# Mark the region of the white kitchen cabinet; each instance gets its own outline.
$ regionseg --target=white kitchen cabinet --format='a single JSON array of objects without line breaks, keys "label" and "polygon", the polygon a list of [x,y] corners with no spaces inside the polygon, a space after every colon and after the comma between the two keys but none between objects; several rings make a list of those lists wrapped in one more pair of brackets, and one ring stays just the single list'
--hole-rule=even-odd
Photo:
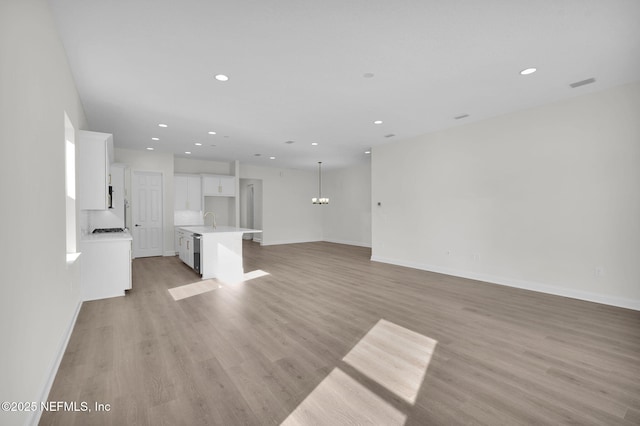
[{"label": "white kitchen cabinet", "polygon": [[196,211],[202,211],[202,187],[200,175],[184,175],[176,174],[174,177],[174,210],[179,211],[183,210]]},{"label": "white kitchen cabinet", "polygon": [[186,242],[186,257],[185,262],[188,266],[192,268],[194,267],[193,248],[193,238],[191,233],[187,233]]},{"label": "white kitchen cabinet", "polygon": [[78,181],[77,201],[80,209],[85,210],[107,210],[109,206],[110,165],[113,161],[113,136],[109,134],[86,131],[79,131],[77,143],[77,159]]},{"label": "white kitchen cabinet", "polygon": [[202,175],[202,192],[204,196],[225,196],[234,197],[236,194],[236,176],[220,175]]},{"label": "white kitchen cabinet", "polygon": [[178,252],[179,259],[193,269],[194,265],[193,235],[193,233],[178,228],[175,232],[176,243]]},{"label": "white kitchen cabinet", "polygon": [[178,256],[180,253],[180,236],[181,234],[178,228],[176,226],[174,233],[174,246],[175,252]]},{"label": "white kitchen cabinet", "polygon": [[176,239],[177,251],[179,259],[183,261],[185,260],[186,249],[185,232],[179,229],[176,229],[175,236],[176,234]]},{"label": "white kitchen cabinet", "polygon": [[98,235],[94,234],[87,236],[81,241],[81,279],[82,297],[83,301],[95,300],[125,295],[125,290],[132,289],[131,258],[131,238],[128,232],[126,237],[120,238],[103,234]]}]

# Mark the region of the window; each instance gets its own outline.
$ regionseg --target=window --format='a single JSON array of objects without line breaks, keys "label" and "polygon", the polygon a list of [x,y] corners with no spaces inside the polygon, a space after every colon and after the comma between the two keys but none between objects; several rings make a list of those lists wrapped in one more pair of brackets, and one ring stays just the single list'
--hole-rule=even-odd
[{"label": "window", "polygon": [[76,234],[76,171],[75,138],[75,130],[68,116],[65,111],[64,116],[64,130],[65,170],[65,184],[66,206],[66,241],[67,263],[72,263],[78,258]]}]

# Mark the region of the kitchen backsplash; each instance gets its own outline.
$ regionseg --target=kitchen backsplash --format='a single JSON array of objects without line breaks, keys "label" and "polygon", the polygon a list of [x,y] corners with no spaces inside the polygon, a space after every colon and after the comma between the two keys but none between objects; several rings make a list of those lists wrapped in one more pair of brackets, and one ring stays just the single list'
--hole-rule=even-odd
[{"label": "kitchen backsplash", "polygon": [[191,225],[196,226],[204,224],[203,219],[203,212],[199,211],[177,210],[174,213],[174,226],[186,226]]},{"label": "kitchen backsplash", "polygon": [[90,233],[97,228],[124,228],[124,221],[122,217],[118,217],[113,210],[81,210],[80,217],[81,215],[81,235],[85,235]]}]

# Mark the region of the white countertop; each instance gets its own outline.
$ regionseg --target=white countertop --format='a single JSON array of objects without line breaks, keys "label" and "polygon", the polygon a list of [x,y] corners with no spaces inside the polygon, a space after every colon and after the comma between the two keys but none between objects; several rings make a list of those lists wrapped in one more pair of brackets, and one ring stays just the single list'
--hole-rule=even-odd
[{"label": "white countertop", "polygon": [[121,241],[131,241],[132,237],[131,233],[127,230],[123,232],[105,233],[94,233],[83,235],[80,242],[98,242]]},{"label": "white countertop", "polygon": [[181,229],[198,234],[221,233],[257,233],[262,232],[262,230],[243,228],[228,226],[218,226],[214,228],[210,226],[188,226],[186,227],[178,227]]}]

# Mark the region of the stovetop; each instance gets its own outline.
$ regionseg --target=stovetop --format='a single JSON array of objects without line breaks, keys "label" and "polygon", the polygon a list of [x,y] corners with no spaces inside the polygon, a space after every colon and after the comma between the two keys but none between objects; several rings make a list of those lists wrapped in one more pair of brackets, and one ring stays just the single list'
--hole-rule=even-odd
[{"label": "stovetop", "polygon": [[99,228],[97,229],[93,229],[95,230],[91,233],[115,233],[122,232],[126,231],[122,228]]}]

